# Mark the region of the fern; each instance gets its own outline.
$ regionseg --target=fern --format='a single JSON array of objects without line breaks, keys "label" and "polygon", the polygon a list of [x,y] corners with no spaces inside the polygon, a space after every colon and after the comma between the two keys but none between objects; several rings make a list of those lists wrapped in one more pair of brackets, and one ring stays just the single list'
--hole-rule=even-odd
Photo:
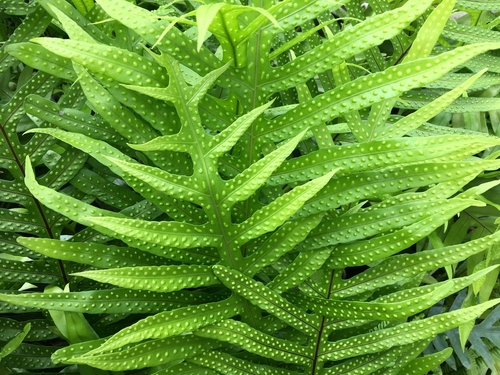
[{"label": "fern", "polygon": [[[465,240],[438,242],[438,234],[458,214],[493,205],[481,195],[495,186],[489,182],[466,189],[477,176],[500,167],[495,157],[473,157],[500,144],[499,138],[427,124],[466,91],[487,88],[497,79],[482,72],[457,76],[455,71],[483,53],[500,46],[495,40],[462,46],[431,55],[455,3],[447,0],[431,11],[431,1],[409,1],[401,7],[374,3],[367,14],[356,3],[300,0],[246,4],[229,2],[161,6],[151,11],[126,1],[75,2],[75,7],[62,0],[39,0],[37,8],[69,37],[15,39],[4,48],[14,62],[16,58],[40,72],[33,76],[52,80],[51,91],[62,79],[72,84],[58,101],[39,90],[22,91],[16,105],[31,116],[29,126],[4,124],[6,145],[13,145],[21,172],[8,168],[24,197],[23,209],[46,225],[34,221],[24,229],[16,226],[4,237],[17,242],[11,254],[29,256],[34,262],[17,261],[17,282],[31,274],[38,290],[27,292],[8,286],[0,298],[11,311],[23,309],[41,318],[40,309],[48,312],[38,329],[49,337],[46,322],[55,325],[51,330],[70,345],[59,349],[24,343],[7,358],[6,366],[30,369],[56,367],[88,374],[142,370],[157,374],[355,374],[426,374],[452,355],[450,349],[419,356],[435,335],[469,324],[500,301],[487,295],[484,279],[498,271],[487,261],[464,275],[452,270],[457,264],[486,254],[496,260],[498,232]],[[467,287],[482,302],[421,319],[418,314]],[[407,116],[391,115],[395,108],[417,108],[410,98],[423,94],[426,104]],[[426,285],[429,273],[445,266],[451,277]],[[22,355],[40,353],[51,362],[32,363]],[[19,320],[2,320],[5,326],[21,327]],[[9,224],[17,220],[18,210],[10,208]],[[30,142],[21,144],[16,137],[22,130]],[[44,176],[36,169],[43,163],[49,170]],[[353,267],[365,268],[348,278]],[[49,271],[36,262],[55,266]],[[58,230],[37,232],[38,227]],[[467,101],[471,109],[483,108]],[[389,42],[392,53],[383,52]]]}]

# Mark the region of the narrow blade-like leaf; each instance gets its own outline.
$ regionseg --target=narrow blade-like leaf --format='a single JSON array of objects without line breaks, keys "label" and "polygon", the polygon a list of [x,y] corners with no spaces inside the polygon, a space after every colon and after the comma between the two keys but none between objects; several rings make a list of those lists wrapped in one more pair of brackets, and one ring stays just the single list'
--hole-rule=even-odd
[{"label": "narrow blade-like leaf", "polygon": [[218,278],[214,276],[211,266],[188,266],[182,265],[180,266],[155,266],[127,267],[115,269],[79,272],[73,275],[84,277],[101,282],[116,285],[125,288],[140,290],[148,290],[162,292],[169,292],[189,288],[219,284]]},{"label": "narrow blade-like leaf", "polygon": [[238,272],[216,264],[213,268],[215,274],[224,285],[251,302],[253,304],[267,311],[271,314],[276,316],[293,327],[305,333],[314,335],[319,330],[319,316],[311,315],[305,313],[282,297],[277,292],[254,280]]}]

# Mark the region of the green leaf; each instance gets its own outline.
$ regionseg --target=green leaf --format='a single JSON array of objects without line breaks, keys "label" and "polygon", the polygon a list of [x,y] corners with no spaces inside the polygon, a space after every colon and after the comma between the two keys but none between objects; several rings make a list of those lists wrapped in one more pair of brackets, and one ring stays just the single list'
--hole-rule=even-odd
[{"label": "green leaf", "polygon": [[17,349],[24,339],[25,339],[29,332],[31,328],[31,324],[27,323],[19,334],[2,347],[0,351],[0,362],[7,356]]},{"label": "green leaf", "polygon": [[302,332],[313,335],[316,334],[319,328],[319,316],[306,314],[295,306],[279,295],[279,293],[237,271],[218,265],[213,267],[214,273],[226,287],[248,300],[253,304],[273,315]]},{"label": "green leaf", "polygon": [[360,373],[372,374],[377,370],[386,366],[389,366],[396,361],[396,359],[400,357],[402,353],[410,351],[415,348],[416,344],[411,344],[409,345],[397,346],[386,351],[374,354],[369,354],[353,358],[345,361],[340,364],[324,369],[321,375],[334,375],[339,374],[354,375]]},{"label": "green leaf", "polygon": [[[201,181],[197,178],[173,174],[162,170],[158,168],[140,164],[123,161],[119,159],[104,156],[112,165],[126,173],[121,173],[127,181],[131,179],[127,175],[133,176],[136,179],[147,184],[156,190],[173,197],[200,205],[208,204],[209,197],[206,192],[199,187]],[[140,183],[136,182],[130,185],[137,185]]]},{"label": "green leaf", "polygon": [[[354,110],[354,111],[346,113],[343,116],[346,121],[349,128],[355,137],[358,142],[362,142],[366,141],[371,140],[371,129],[374,121],[371,115],[368,120],[368,124],[363,125],[359,111]],[[351,81],[350,75],[345,62],[336,66],[332,69],[332,73],[335,81],[336,86],[340,86],[347,83]],[[330,36],[331,33],[326,33]],[[372,110],[373,111],[375,107],[373,107]]]},{"label": "green leaf", "polygon": [[440,77],[450,70],[471,58],[490,49],[497,49],[500,45],[493,43],[482,43],[457,48],[437,56],[406,63],[392,67],[380,72],[360,77],[349,83],[342,85],[299,105],[284,115],[270,121],[261,121],[256,128],[255,137],[263,137],[267,140],[278,141],[288,138],[298,133],[313,123],[326,122],[348,113],[368,106],[375,102],[399,96],[404,92],[433,81]]},{"label": "green leaf", "polygon": [[388,127],[385,127],[375,136],[380,138],[386,136],[390,138],[395,137],[402,136],[412,130],[417,129],[420,125],[429,120],[443,111],[460,95],[477,80],[480,76],[484,74],[485,70],[482,70],[461,84],[455,87],[450,91],[417,110],[409,115],[404,117],[400,120]]},{"label": "green leaf", "polygon": [[217,158],[230,151],[231,149],[243,135],[246,130],[252,125],[253,121],[261,115],[274,103],[272,101],[254,109],[248,113],[237,118],[234,122],[221,132],[213,137],[211,143],[214,147],[206,154],[213,158]]},{"label": "green leaf", "polygon": [[28,237],[20,237],[16,240],[24,246],[36,252],[52,258],[70,261],[91,265],[98,268],[107,268],[128,267],[150,265],[159,265],[165,263],[165,259],[133,248],[93,243],[83,243]]},{"label": "green leaf", "polygon": [[26,173],[25,182],[26,186],[34,196],[46,206],[58,212],[62,213],[69,218],[80,222],[85,225],[93,225],[90,221],[84,218],[89,214],[99,215],[103,216],[108,215],[118,217],[122,217],[121,214],[108,211],[97,208],[72,197],[61,193],[41,185],[36,181],[30,159],[27,156],[26,161]]},{"label": "green leaf", "polygon": [[[119,158],[126,162],[134,162],[134,160],[117,149],[104,142],[93,139],[82,134],[69,133],[58,129],[37,129],[33,131],[40,133],[49,134],[89,154],[116,173],[120,174],[122,170],[114,165],[109,159],[109,157]],[[143,194],[150,198],[153,202],[173,216],[181,221],[203,221],[203,217],[192,206],[188,206],[184,203],[166,195],[158,192],[149,192],[141,188]],[[114,215],[112,212],[103,210],[99,212],[109,212],[109,216]],[[68,212],[65,212],[66,217],[70,215]],[[51,206],[48,202],[44,204]],[[158,193],[161,196],[158,198]],[[132,178],[130,176],[129,182]]]},{"label": "green leaf", "polygon": [[[52,322],[44,319],[33,319],[28,323],[31,324],[31,328],[23,341],[43,341],[52,339],[57,336],[48,328]],[[23,332],[26,324],[23,322],[18,321],[8,318],[0,318],[0,341],[7,341],[11,340],[19,334]]]},{"label": "green leaf", "polygon": [[194,332],[195,335],[205,338],[221,340],[243,348],[248,351],[264,357],[288,363],[307,365],[313,360],[314,353],[311,347],[307,347],[288,341],[272,337],[261,332],[242,322],[231,320],[223,320],[216,324],[204,327]]},{"label": "green leaf", "polygon": [[130,110],[124,106],[105,88],[99,83],[84,69],[78,68],[76,70],[79,76],[79,82],[89,102],[114,131],[126,139],[132,142],[144,142],[154,138],[159,134],[146,124]]},{"label": "green leaf", "polygon": [[468,207],[472,205],[478,205],[478,201],[469,201],[451,200],[441,206],[438,213],[427,217],[422,220],[396,231],[366,240],[350,243],[336,245],[333,250],[330,258],[327,262],[327,267],[335,269],[339,269],[350,266],[369,264],[375,261],[386,258],[409,247],[421,239],[428,235],[438,227],[442,225],[455,215]]},{"label": "green leaf", "polygon": [[[75,62],[92,71],[102,73],[102,67],[105,66],[105,74],[114,79],[127,84],[149,85],[159,87],[166,85],[168,82],[168,78],[164,69],[152,61],[132,52],[125,51],[116,47],[93,43],[65,39],[47,38],[35,38],[31,41],[41,45],[48,50],[59,55],[70,59]],[[130,64],[133,60],[134,64]]]},{"label": "green leaf", "polygon": [[198,30],[197,49],[199,52],[204,42],[210,25],[217,14],[222,8],[228,4],[221,3],[215,3],[213,4],[204,4],[197,8],[196,14],[196,18]]},{"label": "green leaf", "polygon": [[87,136],[100,140],[104,140],[113,144],[125,143],[127,141],[102,119],[98,116],[94,116],[72,108],[64,108],[52,101],[43,98],[37,95],[29,95],[26,99],[24,106],[26,112],[59,127],[60,128],[69,132],[81,133]]},{"label": "green leaf", "polygon": [[16,350],[2,360],[2,365],[11,368],[19,368],[26,369],[43,370],[60,367],[61,365],[54,364],[51,360],[51,354],[59,348],[56,346],[44,346],[22,343]]},{"label": "green leaf", "polygon": [[153,373],[150,375],[217,375],[220,373],[188,362],[184,362],[177,365],[174,365],[162,370]]},{"label": "green leaf", "polygon": [[[458,98],[446,108],[446,112],[455,113],[465,113],[483,111],[491,111],[500,109],[500,100],[497,98],[481,98],[481,99],[474,97],[461,97]],[[439,98],[439,94],[430,90],[428,90],[422,93],[414,92],[409,92],[401,95],[401,100],[395,106],[399,108],[418,109],[428,105]]]},{"label": "green leaf", "polygon": [[442,33],[443,36],[460,42],[470,43],[497,42],[500,35],[500,32],[495,31],[469,25],[460,24],[452,22],[448,22],[445,28]]},{"label": "green leaf", "polygon": [[281,196],[268,205],[259,210],[243,223],[235,225],[235,229],[233,236],[235,244],[241,245],[247,242],[251,239],[273,230],[284,223],[288,219],[312,197],[327,184],[333,176],[339,169],[335,169],[327,173],[323,176],[315,179],[303,185],[296,187],[286,194]]},{"label": "green leaf", "polygon": [[87,195],[92,196],[104,203],[119,210],[124,210],[140,202],[143,199],[138,194],[123,186],[118,185],[119,181],[110,181],[106,178],[86,168],[82,168],[73,178],[70,182],[70,184]]},{"label": "green leaf", "polygon": [[414,360],[429,344],[431,340],[427,339],[416,343],[407,347],[411,347],[411,349],[404,353],[392,363],[388,366],[379,370],[374,372],[374,375],[394,375],[399,374],[399,370],[410,362]]},{"label": "green leaf", "polygon": [[[442,157],[446,156],[448,161],[460,159],[473,155],[485,149],[499,144],[499,140],[481,136],[468,136],[448,135],[423,138],[400,138],[388,140],[376,140],[364,143],[338,146],[327,149],[322,149],[300,157],[295,158],[285,162],[274,172],[269,181],[273,185],[281,185],[290,180],[297,181],[306,181],[317,176],[321,176],[325,170],[331,170],[335,168],[342,168],[336,175],[341,176],[388,166],[402,165],[408,163],[425,162],[429,163],[442,161]],[[377,151],[377,157],[372,156]],[[365,161],[370,160],[370,165]],[[437,145],[441,145],[438,150]]]},{"label": "green leaf", "polygon": [[[241,116],[225,129],[214,137],[209,141],[208,150],[205,155],[215,158],[219,157],[230,150],[256,118],[262,114],[272,103],[272,101],[262,106],[254,109],[247,114]],[[146,143],[142,144],[131,145],[132,148],[142,151],[158,151],[162,150],[183,151],[190,151],[189,145],[194,145],[195,139],[186,139],[177,135],[168,135],[166,136],[158,137]]]},{"label": "green leaf", "polygon": [[[444,76],[438,80],[432,83],[426,85],[426,88],[439,89],[446,89],[451,90],[455,88],[465,81],[474,76],[474,73],[449,73]],[[496,85],[500,82],[500,78],[498,74],[492,73],[489,68],[488,71],[480,77],[468,88],[467,87],[467,92],[472,92],[482,90],[487,90],[492,86]],[[484,69],[479,69],[479,71],[487,69],[488,68],[482,68]]]},{"label": "green leaf", "polygon": [[[303,82],[317,74],[323,72],[356,55],[380,44],[385,40],[400,33],[402,29],[408,25],[429,7],[431,1],[409,1],[402,7],[383,14],[377,15],[350,28],[344,30],[311,51],[280,67],[267,70],[264,80],[266,87],[264,88],[267,93],[275,92],[289,88]],[[307,110],[319,114],[319,110]],[[297,77],[298,71],[305,72]],[[318,102],[312,99],[312,103]]]},{"label": "green leaf", "polygon": [[124,85],[125,87],[158,99],[171,102],[178,105],[197,105],[219,77],[224,72],[228,69],[229,64],[226,64],[219,68],[212,71],[199,80],[195,85],[189,86],[184,82],[182,72],[180,68],[179,62],[172,57],[166,54],[157,55],[151,52],[151,55],[158,64],[164,67],[170,76],[170,81],[168,87],[151,87],[150,82],[147,88],[140,85]]},{"label": "green leaf", "polygon": [[41,6],[37,4],[32,12],[26,17],[21,25],[17,27],[0,49],[0,73],[7,72],[9,68],[15,64],[17,60],[14,56],[9,54],[7,50],[7,47],[12,44],[27,41],[32,38],[41,35],[45,30],[51,21],[51,17],[47,13]]},{"label": "green leaf", "polygon": [[189,361],[212,369],[220,373],[227,375],[242,375],[255,374],[278,375],[299,375],[300,373],[281,368],[259,364],[232,356],[226,353],[215,350],[216,351],[208,351],[190,358]]},{"label": "green leaf", "polygon": [[[85,14],[76,9],[68,2],[64,0],[39,0],[39,2],[54,19],[58,18],[54,11],[56,9],[70,19],[86,32],[101,43],[108,44],[113,44],[113,39],[105,33],[88,19],[83,16]],[[75,0],[78,1],[82,1],[88,4],[90,0]]]},{"label": "green leaf", "polygon": [[[316,249],[340,243],[347,243],[368,238],[375,235],[395,230],[404,226],[406,227],[442,211],[442,207],[453,204],[451,200],[439,199],[432,193],[421,195],[417,193],[405,198],[401,195],[385,200],[378,204],[352,213],[348,212],[338,217],[330,219],[326,218],[315,228],[311,232],[306,239],[296,247],[296,251],[304,251]],[[473,199],[477,197],[460,195],[460,199]]]},{"label": "green leaf", "polygon": [[[58,8],[49,2],[47,4],[48,9],[50,9],[51,13],[55,14],[56,18],[60,21],[65,31],[71,39],[78,40],[94,44],[95,40],[81,28],[78,25],[78,24],[69,17],[63,12],[57,9]],[[80,13],[84,14],[86,13],[81,12]]]},{"label": "green leaf", "polygon": [[[58,330],[67,341],[71,344],[85,342],[90,340],[94,340],[99,338],[82,313],[74,312],[53,310],[49,309],[49,313]],[[65,285],[65,290],[55,286],[49,286],[45,288],[44,293],[53,293],[57,294],[67,292],[69,292],[69,285]]]},{"label": "green leaf", "polygon": [[83,14],[84,15],[90,11],[94,5],[94,1],[92,0],[72,0],[72,1],[79,12]]},{"label": "green leaf", "polygon": [[495,0],[458,0],[457,3],[458,7],[470,10],[496,10],[497,8],[497,4]]},{"label": "green leaf", "polygon": [[437,367],[442,363],[448,358],[450,357],[453,352],[453,348],[447,348],[439,352],[429,355],[415,359],[409,363],[409,364],[402,368],[398,374],[413,375],[425,375]]},{"label": "green leaf", "polygon": [[49,51],[40,45],[25,42],[23,43],[18,43],[5,46],[5,50],[12,56],[18,59],[24,63],[34,68],[50,74],[57,77],[73,81],[77,79],[77,76],[72,67],[71,60]]},{"label": "green leaf", "polygon": [[170,23],[160,17],[152,17],[150,12],[127,1],[103,0],[99,0],[98,3],[109,16],[119,21],[142,37],[149,45],[156,45],[159,50],[170,54],[174,57],[182,60],[184,64],[194,70],[199,74],[205,74],[221,66],[220,60],[216,56],[206,49],[197,50],[197,42],[189,37],[181,31],[174,27],[169,32],[169,37],[161,39],[160,37],[165,29]]},{"label": "green leaf", "polygon": [[220,283],[214,275],[210,266],[181,265],[179,266],[150,266],[128,267],[105,270],[88,271],[76,273],[72,275],[88,278],[97,281],[137,290],[148,290],[160,292],[170,292],[187,288],[194,288],[202,286],[214,285]]},{"label": "green leaf", "polygon": [[310,231],[319,224],[324,215],[320,214],[311,216],[304,218],[287,222],[277,230],[263,243],[259,247],[255,252],[245,258],[242,272],[248,276],[252,276],[265,267],[271,265],[278,260],[281,256],[294,249],[294,247],[304,240]]},{"label": "green leaf", "polygon": [[433,48],[436,44],[454,8],[455,0],[445,0],[440,3],[432,12],[419,30],[415,39],[412,44],[410,49],[405,57],[404,56],[403,62],[414,61],[420,58],[427,58],[431,53]]},{"label": "green leaf", "polygon": [[312,251],[306,251],[300,252],[293,262],[289,265],[277,276],[269,283],[266,286],[280,293],[284,291],[300,285],[304,280],[308,278],[316,271],[321,268],[330,256],[331,250],[327,249],[328,250]]},{"label": "green leaf", "polygon": [[248,168],[229,181],[225,182],[222,192],[222,201],[228,201],[229,204],[248,199],[267,179],[275,169],[281,165],[283,161],[287,158],[296,147],[303,137],[306,132],[303,132],[298,135],[261,159],[254,163]]},{"label": "green leaf", "polygon": [[269,58],[271,59],[275,58],[281,54],[287,52],[288,50],[292,50],[292,47],[298,44],[303,41],[307,40],[310,36],[322,29],[324,29],[331,23],[335,22],[335,20],[329,20],[329,21],[322,23],[315,27],[302,32],[297,36],[293,39],[285,43],[279,47],[275,49],[269,54]]},{"label": "green leaf", "polygon": [[[446,286],[449,281],[445,281],[438,283],[407,289],[384,295],[370,302],[390,305],[399,303],[402,307],[410,300],[423,298],[425,301],[418,305],[415,304],[411,307],[406,309],[402,308],[401,314],[409,316],[415,313],[430,307],[438,301],[441,297],[439,291],[446,290]],[[451,288],[445,292],[446,296],[459,292],[487,274],[492,274],[496,266],[494,266],[466,277],[452,279]],[[344,329],[362,325],[374,320],[373,318],[366,320],[352,320],[342,317],[327,321],[326,325],[329,331]],[[293,296],[291,293],[286,296],[292,302],[299,299],[302,303],[303,298],[297,294]],[[367,282],[367,291],[371,291],[371,286]],[[305,306],[312,305],[306,301],[311,298],[306,298]],[[329,301],[318,303],[321,305],[327,305]],[[432,296],[429,300],[425,300],[427,295]],[[400,313],[396,310],[395,314]]]},{"label": "green leaf", "polygon": [[373,172],[364,172],[335,179],[328,184],[308,202],[304,206],[296,215],[296,217],[303,217],[314,213],[321,212],[341,206],[380,196],[380,194],[394,194],[409,189],[426,186],[430,184],[448,182],[440,187],[442,188],[455,189],[459,186],[463,186],[474,178],[477,174],[486,169],[496,169],[498,164],[487,161],[459,162],[416,164],[398,167],[391,167]]},{"label": "green leaf", "polygon": [[[19,306],[31,308],[75,312],[91,314],[133,314],[156,313],[186,306],[212,302],[220,296],[205,293],[189,291],[176,291],[169,293],[160,293],[143,290],[139,292],[129,289],[111,289],[109,290],[97,290],[81,292],[55,293],[0,294],[0,300]],[[24,309],[29,313],[34,310]],[[18,312],[23,309],[18,308]]]},{"label": "green leaf", "polygon": [[495,299],[479,305],[447,313],[434,316],[433,317],[401,324],[395,327],[381,330],[375,332],[336,341],[325,345],[324,350],[320,355],[324,360],[333,359],[338,360],[353,357],[357,355],[377,352],[398,345],[404,345],[433,337],[439,333],[458,326],[474,319],[490,308],[500,303],[500,299]]},{"label": "green leaf", "polygon": [[213,324],[223,319],[231,318],[243,311],[243,305],[238,297],[232,297],[223,301],[210,303],[196,306],[191,306],[164,312],[151,316],[127,327],[121,330],[106,340],[104,344],[86,354],[93,355],[121,347],[129,344],[151,339],[162,339],[187,333],[198,329],[205,326]]},{"label": "green leaf", "polygon": [[428,271],[456,263],[467,258],[490,248],[498,243],[500,234],[498,232],[492,235],[484,237],[462,244],[411,254],[396,255],[385,260],[373,267],[348,280],[344,280],[341,282],[332,286],[331,298],[344,298],[388,285],[391,285],[415,276],[423,272]]},{"label": "green leaf", "polygon": [[59,349],[53,353],[52,358],[53,363],[58,364],[63,363],[68,361],[72,358],[76,356],[80,356],[93,349],[99,346],[105,339],[98,339],[96,340],[88,341],[83,343],[73,344]]},{"label": "green leaf", "polygon": [[337,319],[344,319],[393,320],[397,320],[406,318],[426,309],[431,307],[442,299],[450,294],[454,285],[453,281],[449,281],[439,285],[439,287],[428,291],[428,294],[417,293],[412,290],[394,294],[394,296],[390,295],[380,302],[376,301],[364,302],[317,298],[308,296],[295,291],[288,292],[285,296],[291,296],[294,302],[321,315]]},{"label": "green leaf", "polygon": [[[130,219],[123,219],[115,217],[95,217],[87,217],[88,222],[95,224],[100,228],[105,228],[132,246],[138,247],[142,249],[156,245],[160,248],[168,247],[172,247],[184,249],[192,248],[197,246],[201,247],[218,246],[221,242],[221,236],[215,232],[215,226],[210,224],[196,225],[171,221],[152,222],[150,221]],[[137,243],[141,243],[141,246],[136,246]]]},{"label": "green leaf", "polygon": [[86,364],[100,369],[117,371],[141,369],[147,367],[151,367],[188,358],[206,350],[213,349],[221,345],[215,341],[204,339],[190,335],[185,335],[165,339],[153,340],[146,343],[137,345],[127,349],[121,349],[120,352],[91,356],[84,356],[69,358],[65,362],[69,363]]},{"label": "green leaf", "polygon": [[0,276],[3,281],[18,282],[25,282],[45,284],[57,284],[63,282],[60,268],[56,262],[49,260],[37,260],[29,262],[24,261],[3,259],[0,258]]}]

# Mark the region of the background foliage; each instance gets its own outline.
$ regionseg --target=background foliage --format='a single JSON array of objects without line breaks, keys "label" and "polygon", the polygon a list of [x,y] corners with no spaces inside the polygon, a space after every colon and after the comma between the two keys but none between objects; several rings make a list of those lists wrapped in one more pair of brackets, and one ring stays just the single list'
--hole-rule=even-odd
[{"label": "background foliage", "polygon": [[419,374],[436,373],[497,374],[500,350],[498,338],[498,218],[499,73],[497,14],[495,1],[371,1],[367,3],[328,0],[163,2],[37,0],[33,2],[1,1],[0,98],[0,281],[1,370],[7,373],[154,374]]}]

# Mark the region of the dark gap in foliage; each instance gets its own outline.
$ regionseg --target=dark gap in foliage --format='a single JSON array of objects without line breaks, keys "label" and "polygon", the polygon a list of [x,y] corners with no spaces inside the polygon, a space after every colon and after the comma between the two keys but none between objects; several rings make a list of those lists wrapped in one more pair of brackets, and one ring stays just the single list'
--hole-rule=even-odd
[{"label": "dark gap in foliage", "polygon": [[299,149],[294,149],[294,150],[291,155],[288,159],[290,159],[302,156],[302,154]]},{"label": "dark gap in foliage", "polygon": [[17,133],[19,141],[22,145],[24,145],[28,144],[35,135],[34,133]]},{"label": "dark gap in foliage", "polygon": [[10,181],[14,181],[15,179],[14,177],[8,169],[0,168],[0,180]]},{"label": "dark gap in foliage", "polygon": [[19,209],[23,210],[26,208],[22,205],[17,203],[5,202],[0,202],[0,207],[8,209]]},{"label": "dark gap in foliage", "polygon": [[222,86],[216,85],[211,89],[210,88],[209,94],[213,96],[218,99],[224,100],[228,99],[229,95],[229,89],[221,87]]},{"label": "dark gap in foliage", "polygon": [[111,205],[104,202],[99,199],[96,199],[93,203],[93,205],[102,209],[104,209],[115,212],[121,211],[118,208],[114,207]]},{"label": "dark gap in foliage", "polygon": [[207,48],[213,53],[216,53],[217,49],[220,47],[220,43],[213,33],[209,38],[206,39],[203,45]]},{"label": "dark gap in foliage", "polygon": [[359,274],[368,269],[369,269],[369,267],[365,265],[362,266],[348,267],[344,269],[342,276],[342,279],[346,280],[358,275]]},{"label": "dark gap in foliage", "polygon": [[390,41],[391,40],[385,40],[379,47],[380,51],[387,55],[388,56],[392,56],[394,53],[394,47],[393,43],[395,43]]},{"label": "dark gap in foliage", "polygon": [[44,175],[50,171],[48,167],[46,165],[42,164],[34,167],[35,173],[35,175],[39,176],[43,176]]},{"label": "dark gap in foliage", "polygon": [[64,92],[63,90],[61,90],[54,92],[51,96],[51,100],[57,103],[60,99],[63,96]]}]

